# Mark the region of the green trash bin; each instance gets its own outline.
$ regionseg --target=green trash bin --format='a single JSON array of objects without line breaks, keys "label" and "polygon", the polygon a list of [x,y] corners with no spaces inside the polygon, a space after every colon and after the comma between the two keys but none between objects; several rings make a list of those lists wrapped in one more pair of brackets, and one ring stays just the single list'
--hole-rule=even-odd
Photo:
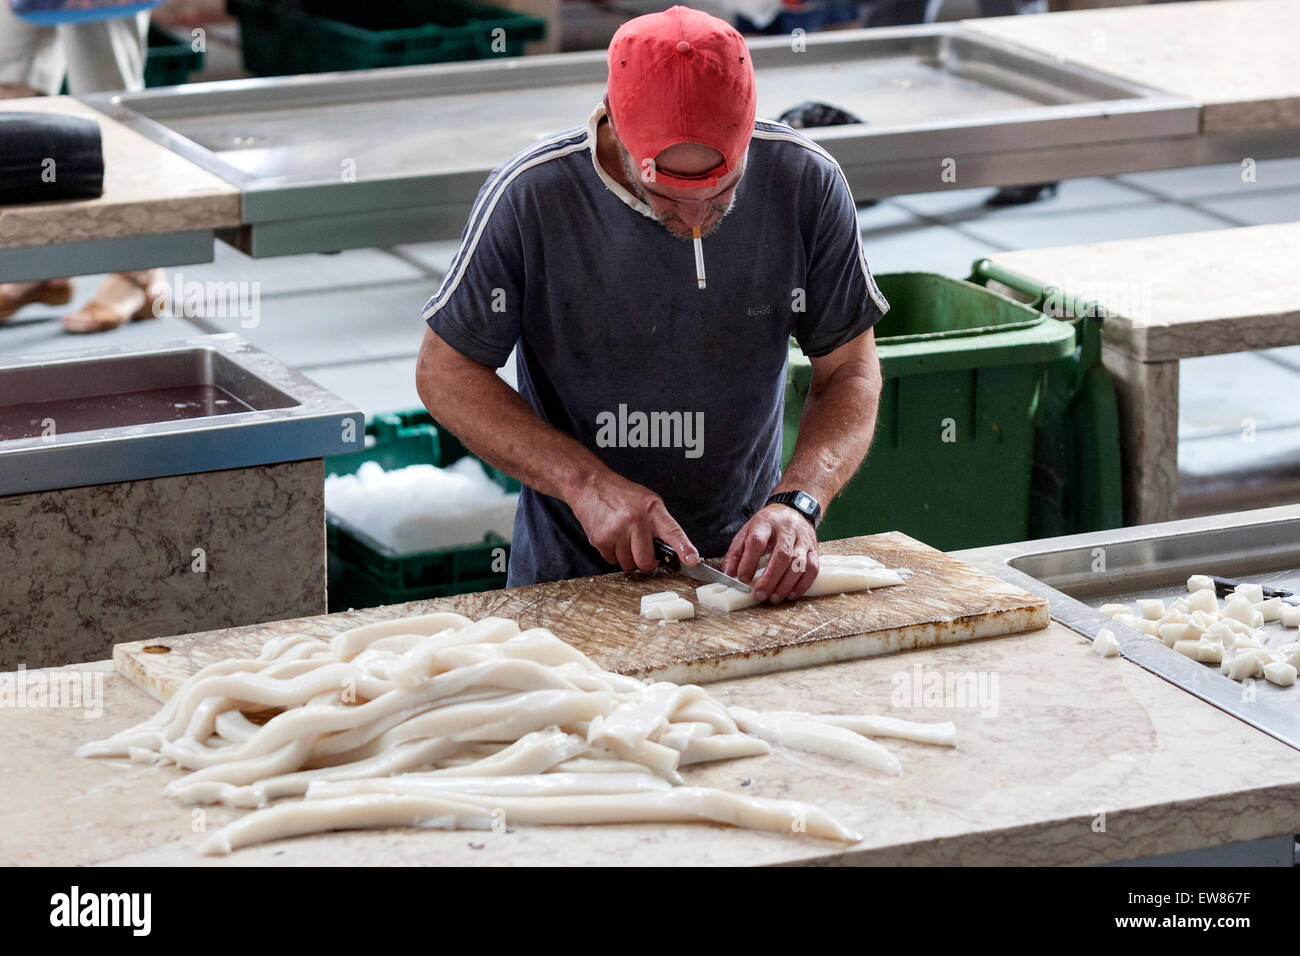
[{"label": "green trash bin", "polygon": [[[1031,486],[1035,428],[1046,383],[1046,365],[1072,353],[1075,329],[1030,307],[971,282],[931,273],[892,273],[875,277],[891,308],[875,329],[884,380],[875,438],[866,462],[829,508],[818,533],[821,540],[898,530],[941,550],[955,550],[1025,539],[1030,536]],[[792,342],[787,376],[783,465],[790,458],[811,379],[811,363]]]},{"label": "green trash bin", "polygon": [[[482,542],[411,554],[396,554],[358,528],[327,512],[328,608],[331,613],[352,608],[365,608],[504,587],[510,542],[501,535],[489,531]],[[438,429],[426,410],[377,415],[366,425],[367,447],[362,451],[325,458],[325,475],[354,474],[365,462],[376,462],[387,471],[417,464],[451,465],[469,453],[460,441],[448,432]],[[483,461],[484,470],[504,491],[519,491],[519,482]]]},{"label": "green trash bin", "polygon": [[1122,469],[1118,409],[1113,380],[1101,362],[1102,331],[1106,313],[1097,303],[1080,301],[1065,290],[997,266],[985,258],[973,263],[971,281],[984,285],[992,281],[1029,298],[1028,305],[1074,327],[1075,345],[1068,355],[1048,363],[1044,398],[1036,431],[1031,496],[1030,539],[1117,528],[1123,525]]},{"label": "green trash bin", "polygon": [[227,11],[239,19],[242,55],[245,68],[255,75],[265,76],[357,70],[516,56],[523,55],[526,42],[545,38],[546,21],[540,17],[466,0],[388,0],[378,3],[357,3],[352,0],[227,0]]}]

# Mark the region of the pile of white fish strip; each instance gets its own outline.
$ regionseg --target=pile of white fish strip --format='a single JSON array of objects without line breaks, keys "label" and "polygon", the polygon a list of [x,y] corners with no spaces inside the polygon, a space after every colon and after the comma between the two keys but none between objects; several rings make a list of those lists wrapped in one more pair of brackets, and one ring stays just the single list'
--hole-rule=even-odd
[{"label": "pile of white fish strip", "polygon": [[250,844],[327,831],[404,826],[497,830],[504,825],[702,821],[851,842],[861,839],[818,808],[790,800],[763,799],[684,784],[678,768],[693,764],[771,753],[770,742],[852,760],[892,775],[901,772],[897,757],[866,736],[894,737],[943,746],[957,745],[952,723],[926,724],[886,717],[761,713],[723,705],[698,686],[644,682],[607,671],[545,629],[521,630],[514,621],[489,617],[475,623],[458,614],[440,613],[362,626],[327,640],[297,634],[271,640],[257,658],[220,661],[189,677],[151,720],[78,750],[79,755],[175,765],[191,772],[168,785],[166,793],[186,804],[220,804],[255,809],[207,838],[200,850],[219,855]]}]

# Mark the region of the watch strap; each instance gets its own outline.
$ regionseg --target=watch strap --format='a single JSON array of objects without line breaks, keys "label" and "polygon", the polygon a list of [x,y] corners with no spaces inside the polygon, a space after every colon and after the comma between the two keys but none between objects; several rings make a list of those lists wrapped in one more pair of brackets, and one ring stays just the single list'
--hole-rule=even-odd
[{"label": "watch strap", "polygon": [[767,499],[766,504],[785,504],[800,512],[817,528],[822,516],[821,504],[814,498],[805,492],[799,491],[774,493]]}]

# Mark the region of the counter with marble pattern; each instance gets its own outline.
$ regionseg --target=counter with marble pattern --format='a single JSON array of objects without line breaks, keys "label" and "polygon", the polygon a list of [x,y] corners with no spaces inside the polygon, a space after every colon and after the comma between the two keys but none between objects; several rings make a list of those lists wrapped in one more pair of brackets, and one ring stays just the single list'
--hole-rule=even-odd
[{"label": "counter with marble pattern", "polygon": [[[994,263],[1105,307],[1103,362],[1115,380],[1121,422],[1126,524],[1146,524],[1178,517],[1177,433],[1180,359],[1300,344],[1300,279],[1294,266],[1300,259],[1300,222],[1271,225],[1000,253],[990,258]],[[1241,182],[1242,196],[1263,185]]]},{"label": "counter with marble pattern", "polygon": [[[903,775],[891,778],[826,757],[778,748],[773,755],[686,769],[688,781],[763,796],[814,802],[866,836],[857,846],[706,825],[520,827],[504,833],[402,829],[325,834],[250,847],[223,859],[197,856],[195,826],[218,827],[239,812],[212,807],[199,816],[162,795],[178,770],[73,757],[74,747],[141,721],[156,710],[156,700],[111,671],[108,661],[84,667],[103,679],[103,716],[88,719],[81,709],[0,709],[0,748],[11,771],[0,777],[0,794],[9,824],[0,833],[0,859],[23,864],[346,864],[351,866],[433,864],[1095,864],[1300,832],[1300,753],[1120,658],[1102,660],[1087,640],[1056,623],[1045,631],[710,684],[725,702],[762,709],[879,713],[957,723],[960,745],[956,751],[900,741],[883,741],[903,762]],[[924,698],[931,674],[984,686],[984,704]],[[906,699],[920,684],[921,700]]]},{"label": "counter with marble pattern", "polygon": [[[998,253],[990,257],[993,263],[1104,305],[1107,315],[1103,328],[1105,344],[1145,363],[1175,361],[1187,358],[1300,344],[1300,276],[1295,268],[1300,259],[1300,223],[1277,224]],[[1267,184],[1238,183],[1242,197]]]},{"label": "counter with marble pattern", "polygon": [[1013,16],[962,21],[966,28],[1032,48],[1053,57],[1100,70],[1146,86],[1201,102],[1201,129],[1206,134],[1252,132],[1300,127],[1300,59],[1295,56],[1295,38],[1300,35],[1300,5],[1290,0],[1201,0],[1056,13],[1045,16]]},{"label": "counter with marble pattern", "polygon": [[105,167],[103,196],[94,199],[24,204],[0,208],[0,249],[232,227],[241,223],[241,202],[239,189],[156,143],[67,96],[6,100],[0,103],[0,112],[28,112],[89,117],[100,125]]},{"label": "counter with marble pattern", "polygon": [[326,568],[322,460],[314,460],[140,480],[0,497],[0,668],[38,667],[104,658],[114,643],[325,612]]}]

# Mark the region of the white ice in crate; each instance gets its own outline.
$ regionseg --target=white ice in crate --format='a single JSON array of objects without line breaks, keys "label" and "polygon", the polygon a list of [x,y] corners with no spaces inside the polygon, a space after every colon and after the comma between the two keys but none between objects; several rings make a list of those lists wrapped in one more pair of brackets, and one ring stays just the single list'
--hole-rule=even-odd
[{"label": "white ice in crate", "polygon": [[365,533],[397,554],[409,554],[481,543],[489,531],[510,539],[519,494],[506,492],[488,476],[479,460],[467,455],[446,468],[420,463],[386,473],[377,462],[365,462],[354,475],[332,476],[325,479],[325,501],[327,511]]}]

